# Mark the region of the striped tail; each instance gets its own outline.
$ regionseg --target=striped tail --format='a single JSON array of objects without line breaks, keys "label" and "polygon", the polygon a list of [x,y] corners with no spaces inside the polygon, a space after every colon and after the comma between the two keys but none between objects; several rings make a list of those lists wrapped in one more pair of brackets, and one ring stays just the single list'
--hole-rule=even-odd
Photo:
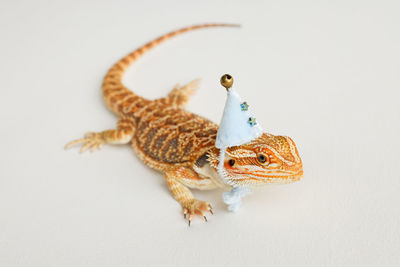
[{"label": "striped tail", "polygon": [[127,55],[110,68],[103,81],[102,89],[104,98],[107,105],[111,110],[117,114],[122,115],[125,109],[139,101],[141,102],[141,106],[146,104],[149,101],[135,94],[124,86],[122,83],[122,77],[127,67],[146,52],[155,46],[170,38],[183,33],[194,30],[199,29],[213,27],[237,27],[240,25],[232,24],[201,24],[182,28],[164,35],[148,43]]}]

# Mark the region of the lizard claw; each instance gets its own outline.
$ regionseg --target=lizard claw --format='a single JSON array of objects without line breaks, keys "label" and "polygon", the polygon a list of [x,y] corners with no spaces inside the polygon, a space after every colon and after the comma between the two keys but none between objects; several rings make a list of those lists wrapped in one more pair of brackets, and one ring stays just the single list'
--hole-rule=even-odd
[{"label": "lizard claw", "polygon": [[82,144],[82,146],[80,150],[80,153],[82,153],[89,149],[92,151],[99,149],[103,146],[105,142],[102,133],[99,133],[89,132],[84,135],[84,138],[74,140],[65,145],[65,149],[67,149],[76,144]]},{"label": "lizard claw", "polygon": [[206,202],[194,199],[192,200],[187,202],[183,204],[183,212],[184,218],[185,220],[187,216],[188,218],[188,225],[190,226],[195,214],[202,216],[206,222],[208,221],[206,216],[203,213],[209,211],[212,215],[213,213],[210,204]]}]

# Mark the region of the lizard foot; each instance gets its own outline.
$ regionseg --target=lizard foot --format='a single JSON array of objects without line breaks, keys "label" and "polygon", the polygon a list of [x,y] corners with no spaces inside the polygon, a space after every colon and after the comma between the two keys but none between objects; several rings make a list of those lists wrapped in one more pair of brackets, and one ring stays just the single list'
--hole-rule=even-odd
[{"label": "lizard foot", "polygon": [[195,93],[196,91],[200,86],[200,79],[196,79],[182,86],[181,86],[178,84],[176,84],[173,90],[173,92],[180,92],[178,93],[184,96],[189,97]]},{"label": "lizard foot", "polygon": [[65,149],[67,149],[72,146],[76,144],[83,144],[80,150],[81,153],[85,151],[90,148],[91,151],[94,151],[95,149],[99,149],[103,146],[105,142],[104,137],[102,133],[89,132],[84,135],[84,138],[74,140],[65,145]]},{"label": "lizard foot", "polygon": [[193,95],[196,90],[199,86],[199,81],[201,81],[197,79],[183,86],[178,85],[180,84],[175,85],[175,86],[172,91],[168,94],[168,98],[171,100],[171,104],[173,104],[177,106],[182,108],[183,107],[187,104],[191,95]]},{"label": "lizard foot", "polygon": [[209,211],[212,215],[213,213],[212,208],[210,204],[208,202],[202,201],[195,199],[191,199],[193,200],[188,201],[183,204],[182,204],[184,216],[185,220],[188,214],[188,225],[190,226],[195,214],[202,216],[207,223],[207,217],[203,213]]}]

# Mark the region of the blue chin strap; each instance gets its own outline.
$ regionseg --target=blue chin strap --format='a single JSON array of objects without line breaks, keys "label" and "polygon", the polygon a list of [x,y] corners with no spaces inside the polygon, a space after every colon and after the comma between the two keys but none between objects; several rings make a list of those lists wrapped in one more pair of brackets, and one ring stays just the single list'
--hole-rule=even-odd
[{"label": "blue chin strap", "polygon": [[223,193],[223,200],[228,206],[228,210],[232,211],[233,212],[237,212],[239,209],[242,203],[242,198],[247,195],[251,193],[250,189],[246,187],[232,187],[234,188],[230,191],[226,192]]},{"label": "blue chin strap", "polygon": [[233,212],[237,212],[239,209],[242,203],[242,198],[252,192],[251,191],[250,189],[246,187],[242,187],[234,185],[227,179],[226,178],[226,172],[223,165],[225,156],[226,148],[221,148],[220,151],[219,159],[218,172],[222,179],[225,183],[233,186],[232,190],[228,192],[224,192],[223,195],[223,199],[224,203],[228,205],[228,210]]}]

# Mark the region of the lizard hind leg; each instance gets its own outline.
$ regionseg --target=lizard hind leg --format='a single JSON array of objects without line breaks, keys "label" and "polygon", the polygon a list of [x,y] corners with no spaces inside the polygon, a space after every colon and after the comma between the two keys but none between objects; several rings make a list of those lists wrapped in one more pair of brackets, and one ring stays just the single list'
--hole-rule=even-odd
[{"label": "lizard hind leg", "polygon": [[171,104],[176,106],[179,108],[183,108],[188,102],[190,98],[195,92],[198,87],[199,87],[200,79],[196,79],[183,86],[178,85],[180,84],[175,85],[175,86],[170,93],[169,93],[167,98],[171,101]]},{"label": "lizard hind leg", "polygon": [[74,140],[65,145],[65,150],[72,146],[76,144],[82,144],[80,151],[81,153],[89,149],[92,151],[99,149],[105,144],[126,144],[130,142],[134,135],[135,129],[135,125],[133,120],[128,118],[123,118],[118,121],[117,129],[112,129],[99,132],[89,132],[85,134],[83,138]]},{"label": "lizard hind leg", "polygon": [[184,218],[188,217],[188,222],[190,227],[191,222],[196,214],[201,216],[207,221],[205,214],[206,211],[212,213],[212,209],[211,205],[207,202],[195,199],[191,192],[182,182],[183,179],[200,179],[194,171],[190,169],[183,167],[178,167],[171,170],[166,171],[164,174],[165,179],[170,190],[173,196],[181,205],[183,210]]}]

